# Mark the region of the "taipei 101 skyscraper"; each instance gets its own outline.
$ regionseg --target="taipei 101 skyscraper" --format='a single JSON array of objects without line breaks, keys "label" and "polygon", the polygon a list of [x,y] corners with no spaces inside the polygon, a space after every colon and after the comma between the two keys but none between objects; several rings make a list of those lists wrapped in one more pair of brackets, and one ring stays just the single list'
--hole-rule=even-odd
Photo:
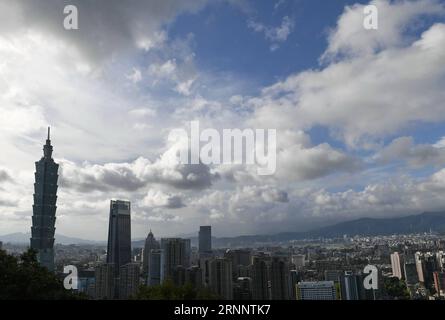
[{"label": "taipei 101 skyscraper", "polygon": [[53,148],[51,144],[50,135],[50,129],[48,126],[48,136],[45,144],[43,148],[44,155],[39,161],[35,163],[36,167],[34,190],[34,198],[32,222],[31,233],[31,248],[37,251],[38,262],[52,271],[54,270],[54,249],[53,251],[55,230],[57,191],[58,171],[59,165],[55,163],[52,157]]}]

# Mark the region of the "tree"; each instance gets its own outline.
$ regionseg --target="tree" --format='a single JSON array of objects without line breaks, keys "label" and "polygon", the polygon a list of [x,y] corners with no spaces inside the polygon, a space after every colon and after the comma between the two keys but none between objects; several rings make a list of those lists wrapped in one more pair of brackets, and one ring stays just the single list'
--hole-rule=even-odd
[{"label": "tree", "polygon": [[74,293],[65,289],[62,282],[56,275],[40,265],[37,260],[37,255],[36,251],[30,249],[21,255],[19,259],[11,255],[8,255],[4,250],[0,250],[0,300],[37,300],[80,299],[84,297]]},{"label": "tree", "polygon": [[384,287],[387,294],[389,296],[397,300],[409,300],[410,298],[410,294],[406,286],[405,282],[401,280],[396,277],[389,277],[391,278],[386,278],[384,281]]},{"label": "tree", "polygon": [[155,286],[141,286],[135,298],[139,300],[215,300],[219,297],[215,295],[209,291],[205,289],[199,289],[195,288],[189,283],[182,286],[175,286],[171,280],[166,280],[163,284]]}]

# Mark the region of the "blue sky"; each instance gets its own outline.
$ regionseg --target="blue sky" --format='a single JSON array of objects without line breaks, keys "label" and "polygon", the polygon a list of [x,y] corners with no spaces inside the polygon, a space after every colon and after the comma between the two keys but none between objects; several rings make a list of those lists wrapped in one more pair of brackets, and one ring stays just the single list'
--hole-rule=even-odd
[{"label": "blue sky", "polygon": [[[335,25],[338,14],[342,12],[344,5],[340,2],[332,2],[318,1],[286,1],[275,9],[276,2],[271,1],[260,1],[249,9],[242,9],[224,2],[214,3],[198,14],[188,14],[180,16],[169,29],[172,36],[184,37],[190,33],[194,33],[196,54],[199,58],[199,64],[202,68],[218,72],[231,72],[240,76],[254,79],[258,87],[269,85],[291,73],[310,68],[318,67],[318,58],[323,52],[325,48],[327,27]],[[279,26],[286,15],[294,21],[295,26],[285,43],[281,44],[279,49],[272,52],[270,48],[270,42],[266,41],[262,34],[254,32],[247,27],[247,19],[252,19],[269,26]]]},{"label": "blue sky", "polygon": [[[310,1],[302,0],[298,1],[260,1],[241,6],[234,6],[225,2],[216,2],[196,14],[185,14],[178,17],[168,29],[172,38],[184,38],[193,33],[193,50],[197,57],[197,67],[216,74],[228,73],[249,83],[247,87],[240,88],[239,94],[258,94],[259,89],[273,84],[277,81],[285,78],[291,74],[310,69],[317,69],[322,67],[319,60],[327,45],[327,36],[330,30],[335,28],[338,17],[347,5],[352,5],[357,3],[366,4],[368,1],[326,1],[322,0]],[[286,15],[294,21],[294,26],[287,39],[277,50],[271,51],[270,44],[261,33],[256,33],[247,27],[246,19],[252,19],[269,26],[279,26]],[[445,129],[442,123],[434,124],[412,123],[400,132],[413,135],[417,143],[434,143],[445,135]],[[341,148],[345,147],[342,142],[334,139],[330,136],[328,127],[315,126],[308,131],[315,145],[327,141],[332,145]],[[417,38],[429,26],[435,22],[443,21],[443,17],[424,17],[420,21],[418,27],[405,32]],[[384,143],[390,142],[397,134],[384,138]]]},{"label": "blue sky", "polygon": [[[138,1],[99,0],[91,2],[72,0],[79,12],[79,30],[64,30],[63,2],[48,0],[38,2],[0,0],[0,135],[0,148],[9,156],[0,158],[0,234],[29,231],[32,206],[33,164],[40,157],[47,126],[52,126],[55,159],[60,165],[57,230],[64,235],[102,240],[106,238],[109,201],[114,198],[132,201],[132,227],[134,237],[143,237],[151,228],[158,237],[195,232],[201,224],[210,224],[217,236],[304,230],[354,218],[398,216],[445,209],[445,91],[445,0],[382,0],[360,1],[295,0],[257,1],[250,0]],[[277,170],[273,176],[259,177],[250,166],[201,165],[194,167],[172,163],[174,151],[185,145],[168,141],[168,133],[176,128],[187,129],[192,120],[198,120],[204,129],[263,128],[277,130]],[[367,4],[378,8],[379,30],[365,30],[363,9]]]}]

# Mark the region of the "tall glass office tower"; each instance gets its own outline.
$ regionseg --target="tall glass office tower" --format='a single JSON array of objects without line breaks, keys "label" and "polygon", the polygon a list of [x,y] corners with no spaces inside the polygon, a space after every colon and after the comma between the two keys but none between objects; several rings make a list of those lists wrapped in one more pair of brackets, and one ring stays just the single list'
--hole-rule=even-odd
[{"label": "tall glass office tower", "polygon": [[37,257],[41,265],[46,267],[53,272],[54,268],[54,249],[53,251],[55,229],[57,192],[58,170],[59,166],[52,158],[53,149],[50,138],[50,128],[48,128],[48,136],[45,144],[43,148],[44,155],[39,161],[35,163],[36,168],[34,190],[34,198],[32,222],[31,233],[31,248],[36,250],[38,254]]},{"label": "tall glass office tower", "polygon": [[202,253],[208,253],[212,251],[212,245],[211,230],[211,226],[200,226],[199,235],[199,252]]},{"label": "tall glass office tower", "polygon": [[131,262],[131,224],[130,215],[131,211],[130,202],[118,200],[111,200],[110,207],[109,229],[108,238],[107,263],[113,263],[116,277],[119,277],[120,268],[126,264]]}]

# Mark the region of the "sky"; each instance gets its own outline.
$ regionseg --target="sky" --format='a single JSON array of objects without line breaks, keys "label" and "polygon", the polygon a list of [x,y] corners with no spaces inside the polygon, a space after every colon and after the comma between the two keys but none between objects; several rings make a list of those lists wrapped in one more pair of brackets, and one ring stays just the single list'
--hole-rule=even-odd
[{"label": "sky", "polygon": [[[51,127],[55,161],[60,164],[56,234],[103,241],[107,236],[110,199],[130,200],[132,205],[132,237],[145,237],[151,228],[156,237],[195,234],[201,225],[211,225],[214,236],[231,236],[305,230],[363,217],[385,218],[445,209],[445,0],[361,1],[289,0],[262,1],[244,0],[147,1],[83,0],[0,1],[0,233],[29,232],[31,224],[35,162],[41,158],[47,125]],[[177,146],[168,139],[170,130],[188,127],[191,121],[199,121],[201,127],[218,129],[247,128],[277,130],[277,171],[271,176],[260,176],[248,165],[184,165],[171,161]],[[79,16],[79,30],[66,30],[63,26],[65,5],[76,5]],[[365,5],[375,5],[378,10],[378,30],[368,30],[363,27]]]}]

